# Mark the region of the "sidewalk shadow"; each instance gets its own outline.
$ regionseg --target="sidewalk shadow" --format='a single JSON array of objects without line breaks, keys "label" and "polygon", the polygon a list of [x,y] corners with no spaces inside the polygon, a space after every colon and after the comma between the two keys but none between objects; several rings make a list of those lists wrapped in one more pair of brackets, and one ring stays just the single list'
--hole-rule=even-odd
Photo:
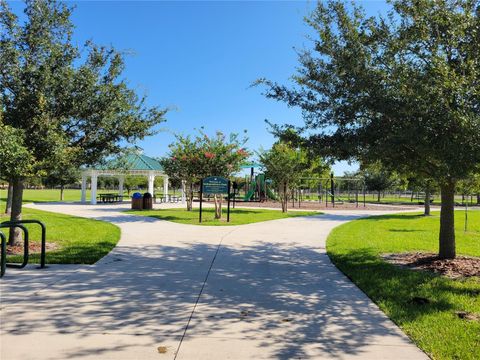
[{"label": "sidewalk shadow", "polygon": [[[244,247],[221,246],[188,332],[186,342],[192,336],[214,336],[225,331],[233,331],[232,324],[240,322],[244,325],[235,334],[243,339],[262,339],[258,352],[271,352],[272,357],[278,359],[302,358],[307,356],[306,348],[311,346],[333,357],[349,354],[361,354],[364,346],[385,335],[397,336],[389,321],[373,307],[369,299],[332,266],[327,256],[318,252],[316,248],[287,244],[282,245],[257,241]],[[152,345],[163,337],[182,334],[217,249],[216,245],[183,242],[182,246],[118,247],[109,257],[83,271],[71,274],[28,297],[16,286],[19,297],[2,309],[2,330],[15,335],[29,334],[38,331],[49,331],[55,333],[74,333],[82,337],[95,332],[144,335],[150,336]],[[102,353],[102,349],[97,347],[67,354],[66,358]],[[8,283],[3,285],[3,291],[10,291]]]}]

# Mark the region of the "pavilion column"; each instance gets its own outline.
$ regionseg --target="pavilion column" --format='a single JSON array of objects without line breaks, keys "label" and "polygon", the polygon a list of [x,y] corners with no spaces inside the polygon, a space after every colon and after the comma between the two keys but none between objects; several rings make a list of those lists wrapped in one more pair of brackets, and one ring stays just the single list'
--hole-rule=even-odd
[{"label": "pavilion column", "polygon": [[185,204],[186,200],[186,184],[184,180],[182,180],[181,183],[181,203],[184,204]]},{"label": "pavilion column", "polygon": [[154,176],[153,172],[149,172],[148,177],[148,191],[152,196],[153,198],[154,194],[154,186],[155,174]]},{"label": "pavilion column", "polygon": [[169,188],[168,181],[169,181],[168,176],[164,176],[163,181],[164,179],[163,184],[164,188],[163,190],[166,202],[169,198],[168,192]]},{"label": "pavilion column", "polygon": [[119,196],[123,196],[124,188],[124,179],[125,179],[123,175],[121,175],[121,177],[120,175],[118,179],[119,181],[119,185],[118,192]]},{"label": "pavilion column", "polygon": [[86,196],[87,178],[87,174],[83,173],[82,174],[81,192],[81,201],[82,203],[86,203]]},{"label": "pavilion column", "polygon": [[98,175],[96,171],[92,171],[91,178],[91,199],[90,203],[94,206],[97,202],[97,187]]}]

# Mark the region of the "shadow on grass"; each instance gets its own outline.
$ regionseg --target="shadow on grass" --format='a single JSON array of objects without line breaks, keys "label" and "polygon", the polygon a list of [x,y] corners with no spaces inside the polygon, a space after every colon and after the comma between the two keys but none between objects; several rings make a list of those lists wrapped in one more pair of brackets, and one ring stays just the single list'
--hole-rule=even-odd
[{"label": "shadow on grass", "polygon": [[[402,268],[385,262],[368,249],[356,249],[344,254],[328,253],[333,263],[374,301],[388,311],[389,316],[398,323],[412,322],[419,317],[442,312],[458,310],[458,306],[451,294],[455,294],[463,296],[472,296],[472,302],[478,296],[479,286],[473,282],[456,282],[450,279],[431,273]],[[429,300],[425,303],[418,303],[411,300],[417,297]]]},{"label": "shadow on grass", "polygon": [[360,220],[359,221],[365,220],[370,221],[394,220],[410,220],[423,218],[426,217],[422,214],[415,213],[417,214],[396,214],[380,215],[374,216]]},{"label": "shadow on grass", "polygon": [[[75,243],[74,245],[70,244],[55,250],[47,251],[46,256],[46,264],[93,264],[97,261],[105,256],[116,246],[116,242],[100,241],[89,243]],[[23,260],[23,255],[7,255],[7,262],[12,263],[21,263]],[[29,253],[29,264],[40,264],[40,253]]]}]

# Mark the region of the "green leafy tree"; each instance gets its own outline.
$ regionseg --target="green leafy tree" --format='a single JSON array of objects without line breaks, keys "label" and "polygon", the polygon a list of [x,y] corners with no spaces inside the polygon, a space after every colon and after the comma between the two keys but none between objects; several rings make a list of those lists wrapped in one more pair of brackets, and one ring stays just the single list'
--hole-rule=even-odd
[{"label": "green leafy tree", "polygon": [[[78,168],[72,164],[76,163],[72,161],[72,157],[67,152],[58,157],[59,161],[52,166],[50,168],[47,175],[44,180],[44,183],[50,186],[60,186],[60,201],[64,201],[64,190],[66,185],[73,184],[80,180],[80,172]],[[68,151],[68,147],[64,150]]]},{"label": "green leafy tree", "polygon": [[467,178],[480,161],[480,51],[478,35],[480,31],[480,9],[478,0],[392,0],[388,16],[367,17],[362,9],[354,4],[347,6],[343,1],[319,2],[316,9],[307,20],[315,32],[313,49],[304,51],[300,56],[299,72],[293,78],[295,85],[287,87],[264,80],[258,81],[268,86],[266,96],[285,102],[290,106],[302,108],[305,120],[305,143],[321,152],[338,159],[352,159],[365,163],[379,161],[385,166],[403,173],[420,173],[427,178],[435,179],[441,187],[442,206],[440,219],[439,258],[454,258],[456,254],[454,222],[454,199],[455,185],[459,180]]},{"label": "green leafy tree", "polygon": [[124,187],[126,188],[128,196],[130,196],[131,191],[140,187],[145,188],[147,187],[147,180],[144,176],[126,175],[124,181]]},{"label": "green leafy tree", "polygon": [[266,177],[272,180],[277,187],[282,207],[282,212],[288,212],[288,201],[293,190],[298,184],[301,178],[306,175],[304,173],[312,168],[312,164],[309,160],[306,151],[300,148],[294,148],[291,144],[284,142],[278,142],[273,145],[271,149],[267,151],[260,151],[258,155],[261,163],[265,170]]},{"label": "green leafy tree", "polygon": [[[80,48],[72,40],[73,25],[70,19],[72,9],[63,3],[53,0],[26,0],[24,22],[10,9],[6,1],[0,0],[0,94],[3,122],[8,125],[22,130],[25,135],[24,144],[33,159],[33,173],[52,171],[59,162],[64,161],[63,155],[68,154],[72,166],[91,165],[112,154],[119,152],[121,139],[132,142],[152,133],[152,127],[162,121],[166,110],[146,107],[144,97],[140,98],[121,77],[124,67],[123,55],[112,48],[98,46],[91,42]],[[21,218],[22,187],[26,177],[17,177],[13,184],[13,204],[11,216],[13,221]]]},{"label": "green leafy tree", "polygon": [[474,194],[477,198],[477,205],[480,205],[480,173],[475,173],[477,174],[473,174],[468,178],[458,182],[457,187],[457,191],[463,195],[464,197],[467,196],[474,196]]},{"label": "green leafy tree", "polygon": [[360,174],[364,179],[365,185],[367,190],[377,192],[377,202],[381,202],[381,194],[385,191],[394,187],[398,183],[398,179],[396,175],[387,169],[382,166],[379,162],[377,162],[361,167]]},{"label": "green leafy tree", "polygon": [[[24,136],[22,131],[7,125],[3,124],[0,111],[0,178],[7,181],[9,184],[7,200],[5,212],[8,213],[12,211],[11,207],[14,202],[18,210],[18,198],[15,202],[13,200],[13,193],[10,184],[18,183],[18,179],[30,176],[32,173],[32,165],[34,161],[33,157],[24,144]],[[13,235],[9,238],[9,243],[13,244],[14,239]],[[20,196],[21,194],[17,192],[16,197]]]},{"label": "green leafy tree", "polygon": [[412,192],[412,199],[413,201],[414,192],[420,192],[420,191],[425,193],[424,202],[424,215],[428,217],[431,213],[431,207],[432,195],[434,191],[438,191],[438,186],[434,179],[424,177],[420,175],[413,175],[408,178],[408,187]]}]

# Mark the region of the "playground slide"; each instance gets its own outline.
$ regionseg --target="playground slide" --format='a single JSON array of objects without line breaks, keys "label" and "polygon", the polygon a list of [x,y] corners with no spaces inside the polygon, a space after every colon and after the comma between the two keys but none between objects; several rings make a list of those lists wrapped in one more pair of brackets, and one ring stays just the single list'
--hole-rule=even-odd
[{"label": "playground slide", "polygon": [[256,182],[254,181],[252,182],[251,182],[249,190],[246,195],[245,195],[243,200],[246,201],[250,201],[254,195],[255,194],[256,186]]},{"label": "playground slide", "polygon": [[274,200],[278,200],[278,197],[274,194],[270,188],[267,188],[267,195],[270,199]]}]

